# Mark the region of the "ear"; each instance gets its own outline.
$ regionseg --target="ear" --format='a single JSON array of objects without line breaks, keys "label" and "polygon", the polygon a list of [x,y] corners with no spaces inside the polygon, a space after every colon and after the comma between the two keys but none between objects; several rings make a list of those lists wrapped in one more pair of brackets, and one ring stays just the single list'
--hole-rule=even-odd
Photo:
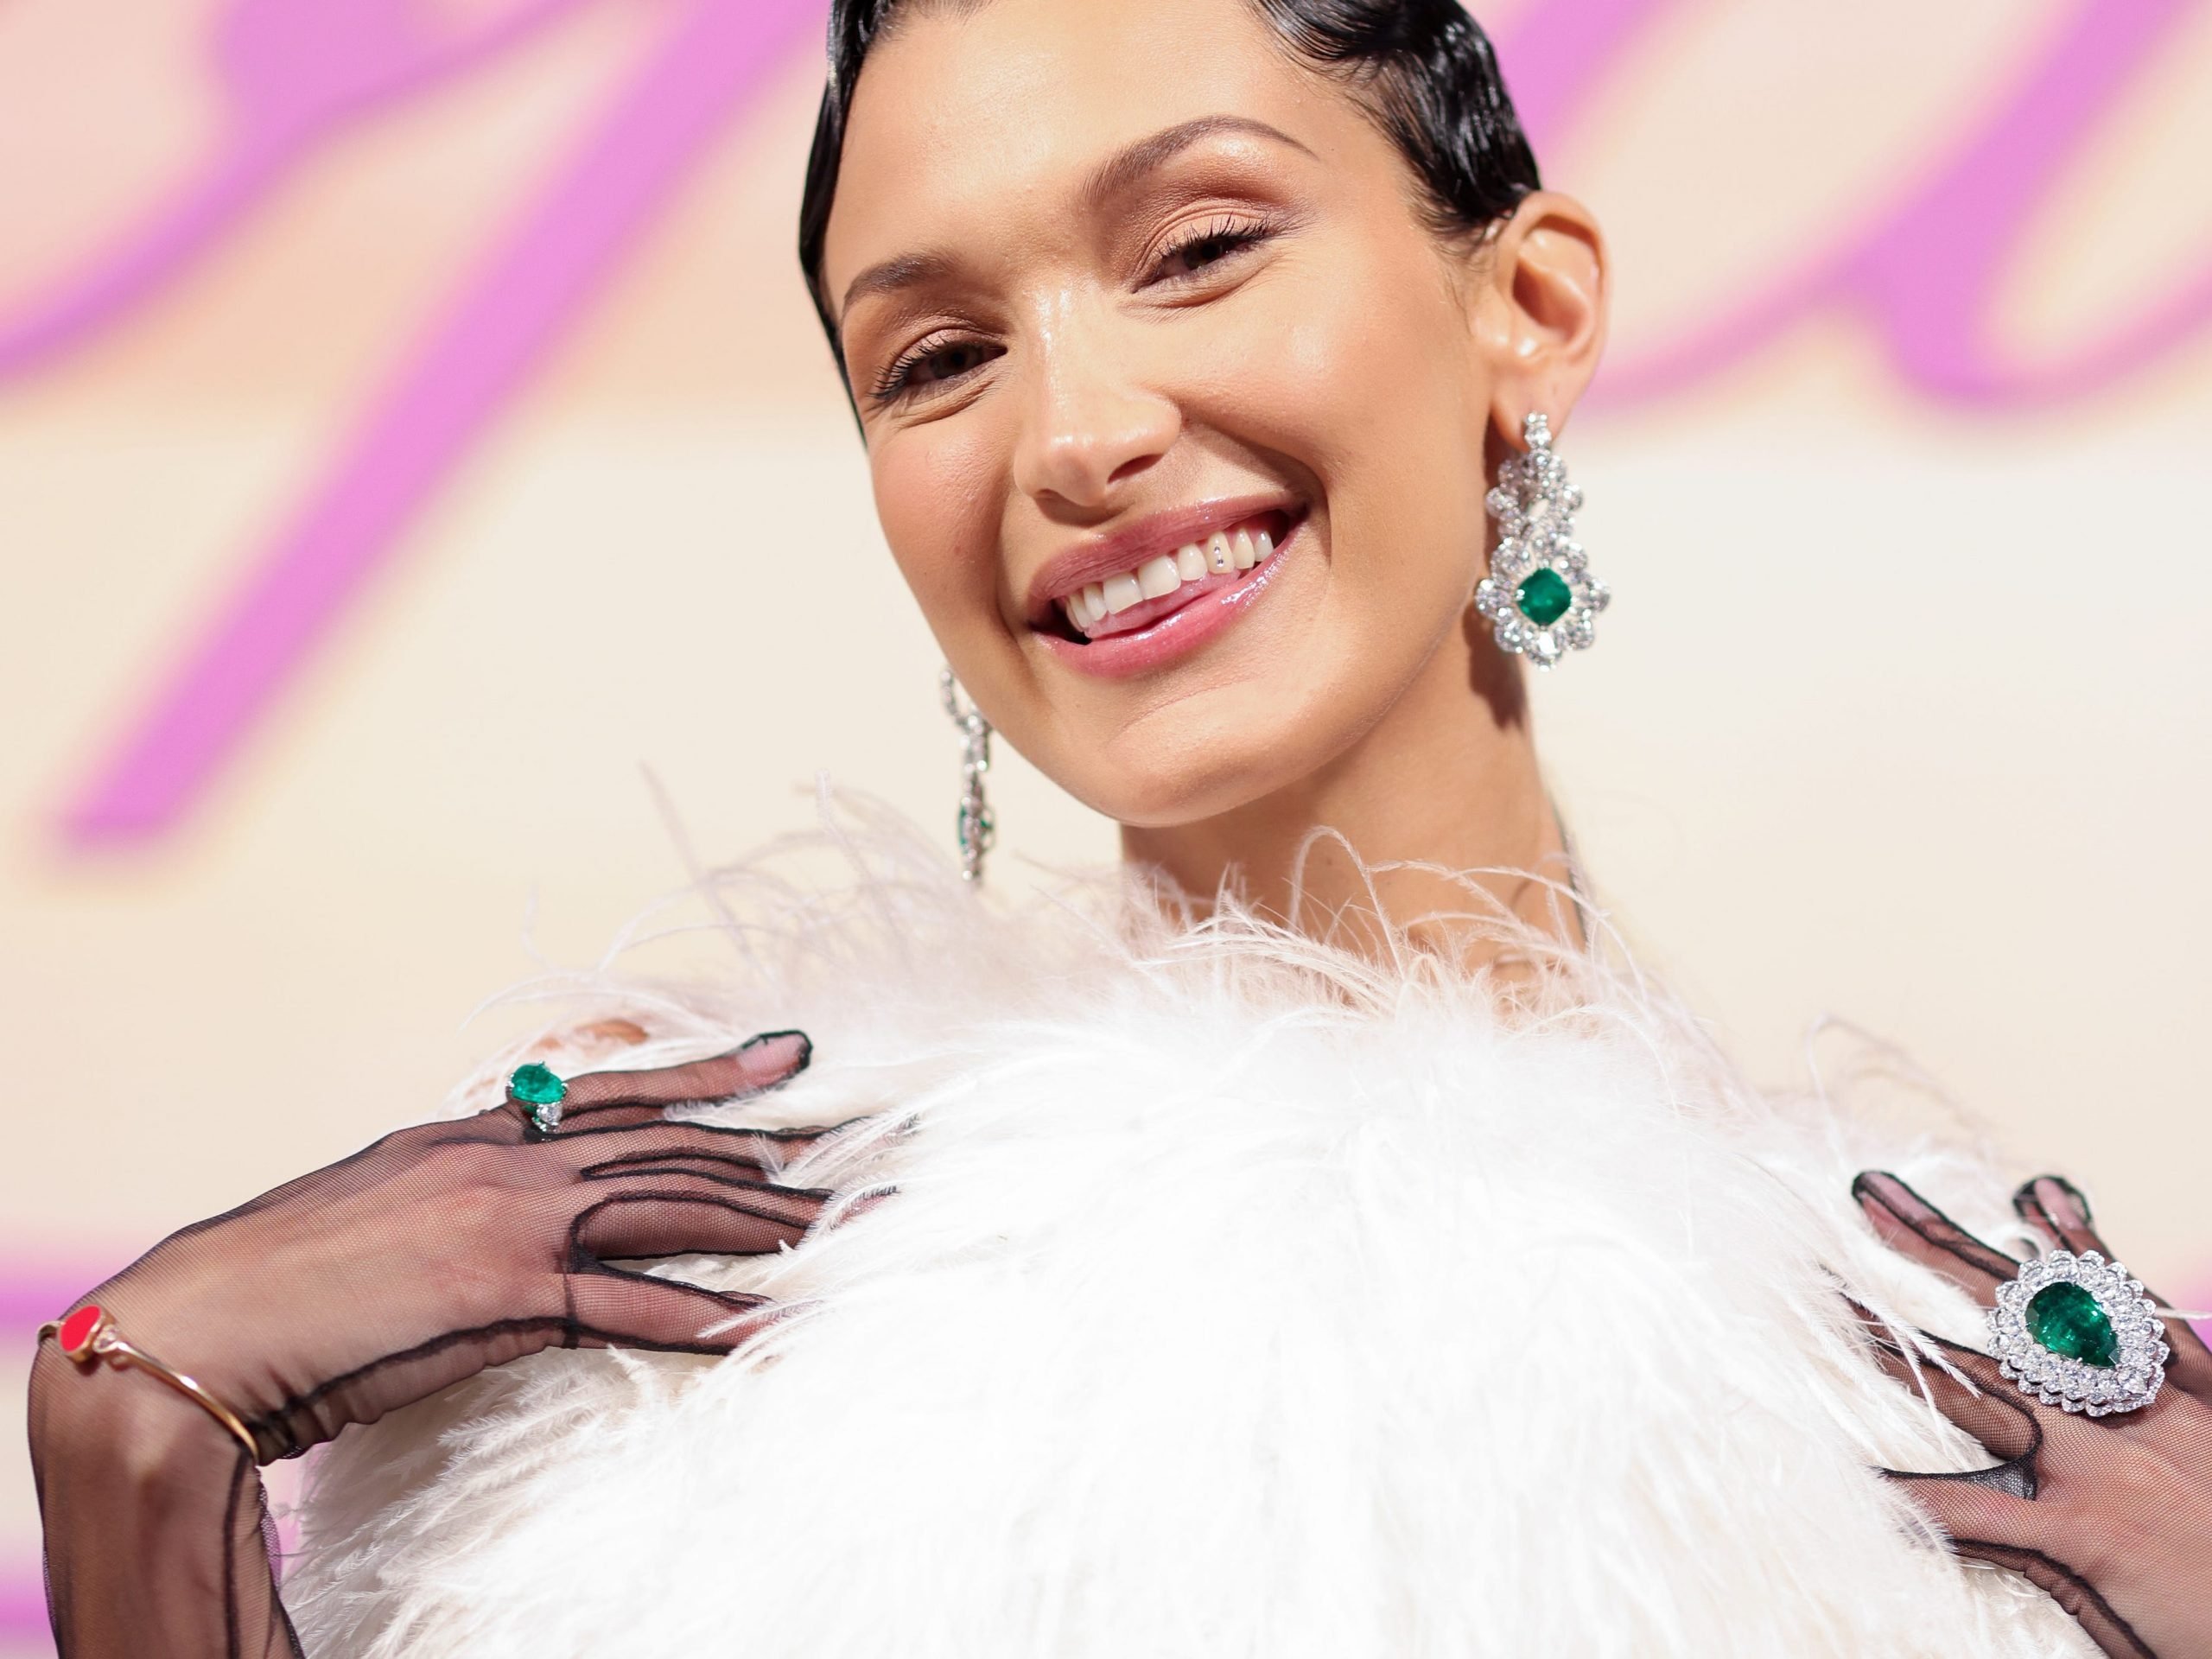
[{"label": "ear", "polygon": [[1491,383],[1491,418],[1500,434],[1517,449],[1527,414],[1543,411],[1558,434],[1593,376],[1607,335],[1609,258],[1602,234],[1589,211],[1569,196],[1541,190],[1525,198],[1489,242],[1487,265],[1471,297],[1474,339],[1489,360]]}]

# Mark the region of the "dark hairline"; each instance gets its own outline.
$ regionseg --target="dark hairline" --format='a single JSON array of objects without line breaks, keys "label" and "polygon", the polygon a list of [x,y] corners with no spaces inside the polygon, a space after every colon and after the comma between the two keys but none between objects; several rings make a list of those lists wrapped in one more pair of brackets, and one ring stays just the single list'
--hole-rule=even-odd
[{"label": "dark hairline", "polygon": [[[1487,36],[1459,0],[1249,0],[1297,61],[1339,82],[1397,149],[1416,177],[1418,208],[1433,230],[1454,243],[1471,233],[1485,241],[1541,180]],[[840,334],[821,276],[826,226],[836,194],[850,97],[869,50],[908,21],[933,10],[974,11],[988,0],[830,0],[829,68],[802,189],[798,249],[804,279],[858,424],[861,424]]]}]

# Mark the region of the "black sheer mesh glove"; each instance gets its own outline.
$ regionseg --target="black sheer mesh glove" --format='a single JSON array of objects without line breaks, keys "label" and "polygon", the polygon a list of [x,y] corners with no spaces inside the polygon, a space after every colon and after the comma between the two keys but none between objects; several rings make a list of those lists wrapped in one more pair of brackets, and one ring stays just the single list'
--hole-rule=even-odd
[{"label": "black sheer mesh glove", "polygon": [[[2170,1316],[2163,1321],[2171,1353],[2158,1397],[2136,1410],[2100,1417],[2063,1412],[2020,1392],[1987,1354],[1922,1333],[1974,1387],[1970,1390],[1932,1364],[1914,1368],[1894,1342],[1877,1342],[1885,1369],[1910,1386],[1924,1387],[1936,1405],[2002,1460],[1995,1469],[1960,1474],[1883,1471],[1910,1490],[1962,1555],[2018,1572],[2054,1597],[2114,1659],[2212,1659],[2212,1353],[2183,1319]],[[1884,1242],[1911,1259],[1935,1268],[1987,1306],[2023,1263],[1968,1234],[1891,1173],[1870,1171],[1857,1177],[1853,1192]],[[2014,1208],[2056,1249],[2113,1255],[2093,1228],[2087,1200],[2063,1178],[2041,1175],[2014,1194]]]},{"label": "black sheer mesh glove", "polygon": [[212,1415],[145,1374],[98,1366],[81,1373],[47,1342],[34,1369],[30,1434],[47,1537],[49,1601],[63,1657],[285,1654],[299,1652],[270,1581],[257,1463],[290,1456],[489,1367],[547,1347],[607,1346],[721,1355],[777,1313],[765,1298],[713,1292],[608,1263],[677,1255],[768,1253],[799,1241],[836,1195],[776,1184],[784,1164],[837,1127],[766,1132],[666,1120],[668,1104],[747,1096],[785,1081],[807,1064],[807,1039],[783,1032],[709,1059],[651,1071],[591,1072],[570,1079],[558,1133],[541,1137],[513,1101],[473,1116],[415,1126],[167,1239],[91,1294],[133,1344],[198,1382],[244,1421],[257,1446],[252,1459]]}]

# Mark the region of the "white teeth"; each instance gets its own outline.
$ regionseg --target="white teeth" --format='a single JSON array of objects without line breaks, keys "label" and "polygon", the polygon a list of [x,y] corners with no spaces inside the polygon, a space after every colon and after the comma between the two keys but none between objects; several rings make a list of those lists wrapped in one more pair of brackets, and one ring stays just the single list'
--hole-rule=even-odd
[{"label": "white teeth", "polygon": [[1160,597],[1172,593],[1180,585],[1181,580],[1175,558],[1163,556],[1147,561],[1138,568],[1136,576],[1141,592],[1146,599]]},{"label": "white teeth", "polygon": [[1142,601],[1171,594],[1184,583],[1249,569],[1269,558],[1275,550],[1271,534],[1263,528],[1255,535],[1246,528],[1234,532],[1217,531],[1204,543],[1188,543],[1173,554],[1153,557],[1135,569],[1088,585],[1059,601],[1074,626],[1088,633],[1108,616],[1123,612]]}]

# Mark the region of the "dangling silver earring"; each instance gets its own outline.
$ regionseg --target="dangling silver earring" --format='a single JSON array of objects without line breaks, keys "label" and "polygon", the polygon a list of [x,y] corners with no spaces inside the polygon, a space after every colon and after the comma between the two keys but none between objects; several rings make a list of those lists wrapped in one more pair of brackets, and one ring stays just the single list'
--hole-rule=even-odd
[{"label": "dangling silver earring", "polygon": [[1525,654],[1541,668],[1551,668],[1568,649],[1586,649],[1594,641],[1594,618],[1611,601],[1608,587],[1588,572],[1585,550],[1573,537],[1573,516],[1583,505],[1582,491],[1567,481],[1566,466],[1552,448],[1548,416],[1531,412],[1524,422],[1525,454],[1510,457],[1500,466],[1498,483],[1486,496],[1485,508],[1498,522],[1499,539],[1491,558],[1489,574],[1476,588],[1475,606],[1492,623],[1496,644],[1507,653]]},{"label": "dangling silver earring", "polygon": [[983,775],[990,769],[989,747],[993,728],[971,702],[963,708],[954,672],[948,665],[941,671],[940,683],[944,709],[963,733],[962,791],[957,819],[957,835],[963,880],[974,882],[981,879],[985,855],[995,840],[995,823],[983,792]]}]

